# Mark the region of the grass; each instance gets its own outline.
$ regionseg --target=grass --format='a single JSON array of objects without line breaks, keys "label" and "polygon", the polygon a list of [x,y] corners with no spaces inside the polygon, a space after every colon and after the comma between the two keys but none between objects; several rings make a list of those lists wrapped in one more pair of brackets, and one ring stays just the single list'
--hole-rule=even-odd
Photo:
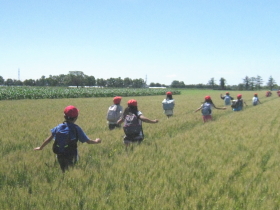
[{"label": "grass", "polygon": [[[158,124],[144,124],[145,139],[143,143],[125,151],[122,141],[123,131],[119,130],[109,131],[105,120],[107,109],[112,102],[112,98],[64,99],[27,100],[13,101],[0,101],[1,115],[0,165],[0,197],[1,209],[148,209],[280,209],[279,184],[279,176],[280,172],[279,163],[279,97],[273,96],[266,99],[264,91],[259,93],[262,104],[254,107],[251,104],[252,92],[242,92],[243,97],[249,106],[240,112],[233,112],[229,109],[213,111],[213,121],[204,124],[200,113],[192,113],[195,109],[199,107],[205,96],[210,94],[216,106],[223,107],[223,101],[219,98],[220,92],[216,91],[188,90],[174,96],[176,104],[173,117],[168,119],[164,116],[161,103],[163,96],[134,97],[138,102],[139,109],[147,117],[160,120]],[[51,128],[62,122],[63,118],[63,108],[70,104],[78,107],[80,114],[77,122],[92,140],[98,137],[102,138],[102,143],[98,145],[79,144],[80,159],[76,167],[62,175],[51,149],[51,145],[47,145],[43,151],[33,151],[34,147],[39,146],[50,133]],[[124,97],[122,103],[123,107],[130,98]],[[237,93],[231,92],[232,96],[236,97]]]}]

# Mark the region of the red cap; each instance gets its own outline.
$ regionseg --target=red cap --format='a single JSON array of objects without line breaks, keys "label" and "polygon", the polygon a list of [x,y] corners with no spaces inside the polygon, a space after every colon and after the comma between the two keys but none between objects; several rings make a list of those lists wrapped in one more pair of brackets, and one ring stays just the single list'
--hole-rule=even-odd
[{"label": "red cap", "polygon": [[237,97],[239,99],[241,99],[242,95],[240,94],[238,94]]},{"label": "red cap", "polygon": [[229,92],[226,92],[226,95],[229,95]]},{"label": "red cap", "polygon": [[75,106],[69,105],[71,106],[67,106],[64,110],[64,114],[69,117],[72,118],[74,118],[78,116],[78,110]]},{"label": "red cap", "polygon": [[205,96],[205,100],[210,100],[212,98],[209,96]]},{"label": "red cap", "polygon": [[127,106],[137,106],[137,101],[133,99],[129,100],[127,104],[129,105]]},{"label": "red cap", "polygon": [[115,104],[119,104],[122,98],[123,97],[117,96],[113,98],[114,105]]},{"label": "red cap", "polygon": [[259,94],[255,93],[254,96],[257,96]]},{"label": "red cap", "polygon": [[166,91],[166,95],[172,95],[172,92],[168,91],[167,93]]}]

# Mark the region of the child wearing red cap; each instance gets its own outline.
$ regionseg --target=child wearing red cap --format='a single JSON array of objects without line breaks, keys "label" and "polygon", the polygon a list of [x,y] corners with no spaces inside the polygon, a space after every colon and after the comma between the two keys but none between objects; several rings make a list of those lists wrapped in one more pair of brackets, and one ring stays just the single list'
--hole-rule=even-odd
[{"label": "child wearing red cap", "polygon": [[270,97],[272,94],[272,92],[271,91],[267,91],[266,93],[266,97]]},{"label": "child wearing red cap", "polygon": [[260,99],[259,101],[258,95],[259,94],[255,93],[252,99],[252,105],[255,106],[259,104],[261,104]]},{"label": "child wearing red cap", "polygon": [[165,115],[169,118],[169,117],[173,116],[173,110],[175,105],[175,101],[172,96],[172,92],[168,91],[167,93],[166,91],[166,100],[165,98],[162,102]]},{"label": "child wearing red cap", "polygon": [[95,140],[91,140],[78,125],[74,124],[78,117],[78,110],[75,106],[69,105],[71,106],[67,106],[64,110],[64,117],[65,121],[52,129],[51,130],[51,135],[44,141],[40,147],[33,148],[35,149],[33,150],[41,150],[49,143],[54,139],[56,139],[57,133],[63,129],[67,128],[68,127],[70,131],[69,134],[69,141],[67,147],[67,151],[62,154],[57,154],[57,159],[60,165],[61,170],[64,172],[70,167],[68,166],[73,166],[76,162],[78,158],[77,143],[78,140],[83,143],[85,142],[89,144],[94,144],[101,143],[101,139],[97,138]]},{"label": "child wearing red cap", "polygon": [[193,112],[197,112],[197,111],[201,110],[202,114],[203,122],[211,121],[212,119],[212,109],[213,107],[217,109],[225,110],[227,108],[225,107],[220,108],[215,106],[210,96],[205,96],[205,100],[201,106]]},{"label": "child wearing red cap", "polygon": [[112,130],[116,128],[116,127],[119,128],[120,126],[117,122],[120,118],[122,114],[123,109],[121,105],[120,105],[122,97],[118,96],[117,96],[113,98],[113,103],[115,103],[108,108],[107,116],[107,120],[109,128],[109,130]]},{"label": "child wearing red cap", "polygon": [[237,96],[237,100],[233,100],[232,104],[231,106],[233,111],[241,111],[243,108],[244,103],[247,107],[247,103],[246,105],[245,101],[243,101],[242,96],[243,95],[239,94]]},{"label": "child wearing red cap", "polygon": [[[143,115],[141,111],[139,111],[137,105],[137,101],[133,99],[132,99],[128,101],[128,107],[125,109],[123,114],[121,118],[117,123],[120,124],[124,122],[125,122],[124,128],[125,134],[124,139],[124,143],[127,147],[128,146],[132,143],[136,142],[141,143],[144,138],[144,136],[142,126],[142,122],[151,123],[158,123],[158,121],[157,119],[153,120],[151,120],[147,118]],[[140,130],[136,132],[132,134],[127,134],[125,128],[127,119],[131,119],[135,117],[137,117],[137,124],[138,125],[134,124],[131,126],[140,127]]]},{"label": "child wearing red cap", "polygon": [[221,93],[220,95],[220,97],[223,101],[224,100],[226,106],[231,105],[231,100],[235,99],[234,98],[230,96],[229,92],[226,92],[226,93],[223,97]]}]

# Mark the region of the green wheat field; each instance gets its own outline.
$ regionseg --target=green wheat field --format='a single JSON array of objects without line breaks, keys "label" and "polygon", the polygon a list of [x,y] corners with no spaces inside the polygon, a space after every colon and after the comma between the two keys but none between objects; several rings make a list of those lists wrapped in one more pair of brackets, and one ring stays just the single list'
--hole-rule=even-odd
[{"label": "green wheat field", "polygon": [[[112,97],[99,98],[51,99],[0,101],[1,118],[0,137],[0,209],[33,210],[63,209],[98,210],[169,210],[173,209],[208,210],[229,210],[233,209],[248,210],[280,210],[280,146],[279,139],[280,118],[279,99],[274,92],[272,97],[265,97],[265,91],[257,91],[262,104],[252,107],[251,102],[254,92],[230,92],[233,97],[240,93],[248,105],[243,111],[233,112],[229,107],[225,110],[213,110],[213,122],[203,123],[200,112],[194,113],[204,99],[204,95],[210,95],[216,106],[223,108],[224,104],[220,97],[221,91],[205,90],[183,90],[180,95],[174,95],[175,103],[174,116],[168,119],[163,113],[161,102],[165,95],[149,96],[124,97],[121,104],[125,109],[127,100],[134,98],[138,101],[138,108],[147,118],[160,120],[158,124],[143,123],[145,138],[142,144],[133,146],[126,151],[122,141],[123,135],[122,129],[108,131],[106,117],[107,108],[112,104]],[[63,122],[63,109],[68,105],[75,105],[80,111],[77,123],[91,139],[101,138],[103,143],[95,145],[78,144],[80,158],[78,164],[64,174],[61,171],[49,144],[41,151],[34,151],[50,134],[50,129]]]}]

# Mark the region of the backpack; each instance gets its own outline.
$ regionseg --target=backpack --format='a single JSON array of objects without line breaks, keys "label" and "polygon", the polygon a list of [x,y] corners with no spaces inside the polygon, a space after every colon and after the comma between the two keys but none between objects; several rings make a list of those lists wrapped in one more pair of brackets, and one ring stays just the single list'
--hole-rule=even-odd
[{"label": "backpack", "polygon": [[233,100],[231,106],[232,108],[236,108],[237,106],[237,100]]},{"label": "backpack", "polygon": [[[59,154],[68,155],[66,154],[76,149],[77,147],[77,143],[78,139],[77,134],[76,125],[71,125],[64,123],[60,125],[59,126],[55,136],[55,140],[53,144],[53,151],[55,154]],[[75,139],[71,139],[70,133],[72,132],[75,132]]]},{"label": "backpack", "polygon": [[119,120],[120,116],[120,113],[117,105],[111,105],[108,109],[107,116],[107,120],[111,122],[115,122]]},{"label": "backpack", "polygon": [[230,105],[231,99],[231,97],[227,95],[226,95],[224,99],[225,103],[225,105]]},{"label": "backpack", "polygon": [[254,104],[252,105],[257,105],[258,103],[258,98],[257,97],[253,97],[252,103]]},{"label": "backpack", "polygon": [[237,108],[241,106],[242,106],[243,101],[242,103],[242,101],[234,100],[233,99],[231,107],[233,108]]},{"label": "backpack", "polygon": [[206,116],[204,115],[210,115],[211,113],[211,104],[209,103],[204,103],[202,106],[201,113],[202,111],[202,115]]},{"label": "backpack", "polygon": [[163,103],[163,109],[166,110],[172,110],[174,107],[174,100],[165,100],[167,99],[163,100],[162,105]]},{"label": "backpack", "polygon": [[139,135],[142,130],[142,127],[137,116],[133,113],[125,116],[123,129],[127,137],[128,136],[133,137]]}]

